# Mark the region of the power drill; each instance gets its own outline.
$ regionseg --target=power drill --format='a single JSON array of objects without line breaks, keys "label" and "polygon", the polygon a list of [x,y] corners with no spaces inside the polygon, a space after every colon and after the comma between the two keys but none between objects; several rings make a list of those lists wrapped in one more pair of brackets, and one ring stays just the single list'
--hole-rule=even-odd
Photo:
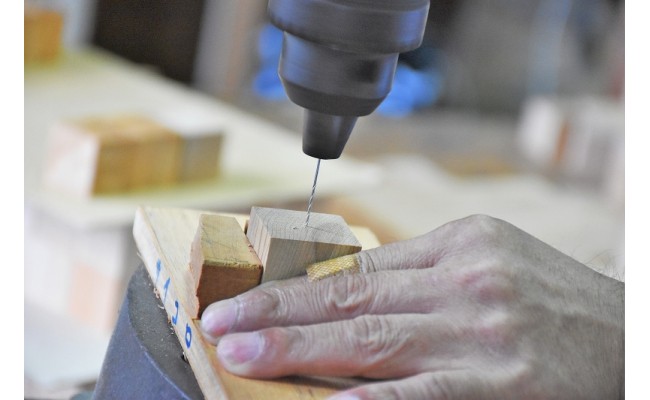
[{"label": "power drill", "polygon": [[370,114],[378,107],[390,91],[400,53],[415,49],[422,43],[429,6],[429,0],[269,0],[268,13],[272,23],[284,32],[282,50],[278,71],[285,90],[291,101],[305,109],[302,143],[304,153],[318,159],[338,159],[342,153],[358,117]]}]

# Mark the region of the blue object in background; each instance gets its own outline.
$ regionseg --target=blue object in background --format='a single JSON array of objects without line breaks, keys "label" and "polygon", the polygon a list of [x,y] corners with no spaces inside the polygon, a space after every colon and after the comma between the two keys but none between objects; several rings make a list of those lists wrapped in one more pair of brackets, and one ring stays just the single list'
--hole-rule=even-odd
[{"label": "blue object in background", "polygon": [[404,63],[399,62],[397,67],[391,91],[375,112],[386,116],[401,117],[408,115],[417,110],[433,105],[440,95],[441,85],[441,78],[439,73],[435,69],[419,70],[413,68]]},{"label": "blue object in background", "polygon": [[265,24],[258,36],[258,54],[260,61],[260,68],[253,80],[253,89],[256,94],[261,97],[268,100],[289,100],[285,92],[278,74],[278,66],[281,53],[283,32],[271,24]]},{"label": "blue object in background", "polygon": [[[433,105],[440,96],[442,85],[442,78],[437,69],[429,65],[421,69],[413,68],[404,62],[400,61],[397,66],[391,91],[375,112],[384,116],[397,117],[404,117],[419,109]],[[260,61],[260,67],[253,80],[253,88],[255,93],[262,98],[273,101],[288,100],[278,74],[278,65],[281,53],[283,32],[271,24],[266,24],[260,31],[258,39],[258,53]],[[431,59],[431,51],[424,55]]]}]

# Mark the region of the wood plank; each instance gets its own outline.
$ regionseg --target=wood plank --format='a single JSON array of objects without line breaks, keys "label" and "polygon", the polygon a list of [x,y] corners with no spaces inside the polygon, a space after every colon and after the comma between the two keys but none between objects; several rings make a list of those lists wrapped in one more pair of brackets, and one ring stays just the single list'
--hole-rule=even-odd
[{"label": "wood plank", "polygon": [[355,253],[361,250],[361,244],[350,229],[341,216],[331,214],[311,213],[309,225],[305,225],[307,213],[299,211],[257,207],[252,207],[247,235],[250,242],[264,266],[264,272],[262,278],[262,283],[274,280],[285,279],[304,274],[307,266],[317,262]]},{"label": "wood plank", "polygon": [[[199,320],[191,317],[188,311],[199,305],[194,292],[193,280],[189,266],[190,262],[190,249],[202,214],[215,214],[235,217],[243,230],[247,220],[247,216],[182,209],[146,207],[140,207],[136,212],[133,233],[140,254],[170,318],[171,323],[182,346],[206,399],[321,399],[331,395],[336,391],[355,385],[358,381],[351,379],[334,379],[310,377],[294,377],[272,380],[260,380],[246,379],[230,374],[221,366],[216,357],[215,347],[205,341],[201,334]],[[377,238],[365,228],[350,227],[363,245],[368,244],[367,248],[378,246]]]},{"label": "wood plank", "polygon": [[200,316],[207,306],[217,301],[233,297],[260,284],[262,273],[262,264],[252,248],[241,226],[234,217],[206,214],[202,214],[199,220],[199,225],[191,249],[190,267],[194,281],[199,306],[197,311],[191,310],[191,316],[196,318]]}]

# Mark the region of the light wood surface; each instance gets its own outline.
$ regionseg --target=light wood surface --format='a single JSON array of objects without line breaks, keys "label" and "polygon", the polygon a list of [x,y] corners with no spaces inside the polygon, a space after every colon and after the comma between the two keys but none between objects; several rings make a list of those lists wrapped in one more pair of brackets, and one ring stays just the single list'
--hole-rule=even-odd
[{"label": "light wood surface", "polygon": [[259,207],[252,207],[249,225],[247,231],[247,237],[264,266],[264,272],[262,278],[262,283],[274,280],[284,279],[305,274],[306,267],[310,264],[361,251],[361,245],[342,217],[337,215],[318,213],[311,213],[309,224],[306,225],[307,212]]},{"label": "light wood surface", "polygon": [[234,217],[207,214],[201,215],[195,238],[192,244],[190,267],[194,280],[199,306],[198,311],[189,310],[192,317],[199,318],[207,306],[217,301],[233,297],[250,289],[260,284],[262,273],[262,264],[250,245],[241,226]]},{"label": "light wood surface", "polygon": [[[189,311],[198,305],[194,290],[193,279],[189,268],[190,248],[202,214],[216,214],[203,211],[173,208],[139,207],[136,213],[133,233],[140,254],[169,316],[172,325],[206,399],[321,399],[333,394],[337,390],[346,388],[359,382],[352,379],[330,379],[310,377],[296,377],[274,380],[255,380],[238,377],[226,372],[216,358],[215,347],[205,341],[200,332],[198,319],[192,318]],[[366,228],[350,227],[365,249],[379,245],[376,237]],[[243,229],[246,224],[247,216],[227,214],[217,214],[234,217]]]}]

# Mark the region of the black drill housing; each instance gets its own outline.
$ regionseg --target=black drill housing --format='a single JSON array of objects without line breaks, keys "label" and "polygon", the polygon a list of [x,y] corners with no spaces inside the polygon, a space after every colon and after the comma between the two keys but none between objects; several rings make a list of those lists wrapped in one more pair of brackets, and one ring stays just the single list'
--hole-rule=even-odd
[{"label": "black drill housing", "polygon": [[269,0],[268,11],[272,23],[285,32],[278,72],[290,101],[306,109],[303,131],[303,153],[321,159],[334,159],[340,157],[358,117],[372,113],[390,92],[399,54],[419,47],[423,37],[429,5],[429,0]]}]

